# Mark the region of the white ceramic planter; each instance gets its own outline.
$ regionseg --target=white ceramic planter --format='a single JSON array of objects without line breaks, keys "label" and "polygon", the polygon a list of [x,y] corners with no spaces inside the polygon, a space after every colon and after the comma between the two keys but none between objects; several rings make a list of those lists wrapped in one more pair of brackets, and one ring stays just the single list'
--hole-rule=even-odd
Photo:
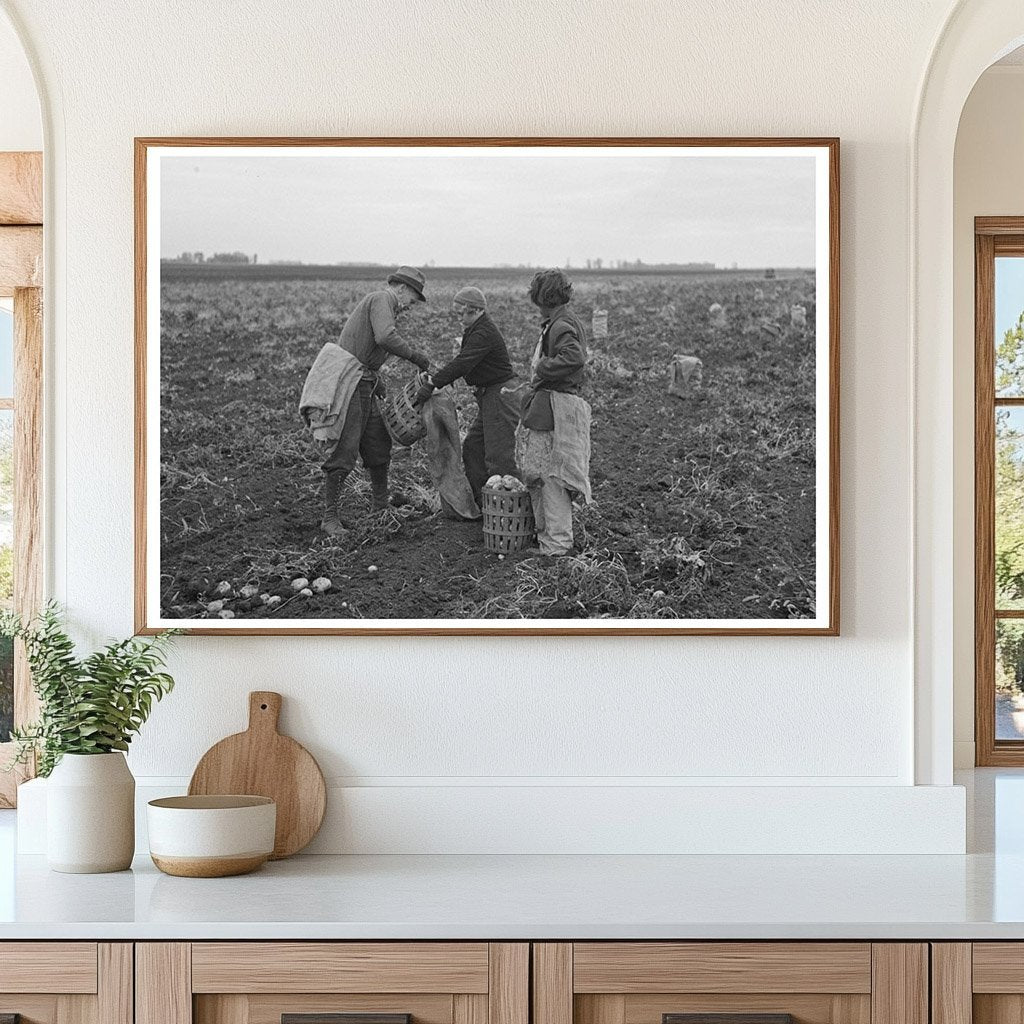
[{"label": "white ceramic planter", "polygon": [[130,867],[134,852],[135,829],[134,822],[135,781],[121,752],[87,755],[65,754],[47,780],[47,862],[54,871],[73,873],[98,873],[124,870]]}]

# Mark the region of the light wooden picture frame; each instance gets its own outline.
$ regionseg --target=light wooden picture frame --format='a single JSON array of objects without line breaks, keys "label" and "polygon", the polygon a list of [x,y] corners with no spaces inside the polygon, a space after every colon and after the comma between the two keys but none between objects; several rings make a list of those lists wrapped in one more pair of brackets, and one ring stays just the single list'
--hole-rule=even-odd
[{"label": "light wooden picture frame", "polygon": [[[140,138],[135,140],[136,526],[136,629],[147,634],[172,626],[209,634],[838,635],[839,621],[839,140],[832,138]],[[323,357],[340,359],[322,419],[298,413]],[[409,448],[399,443],[421,409],[430,433]],[[553,413],[515,425],[538,393]],[[536,533],[539,550],[516,551],[526,532]],[[580,340],[567,370],[565,338]],[[472,355],[474,371],[448,383]],[[355,358],[357,382],[340,398]]]}]

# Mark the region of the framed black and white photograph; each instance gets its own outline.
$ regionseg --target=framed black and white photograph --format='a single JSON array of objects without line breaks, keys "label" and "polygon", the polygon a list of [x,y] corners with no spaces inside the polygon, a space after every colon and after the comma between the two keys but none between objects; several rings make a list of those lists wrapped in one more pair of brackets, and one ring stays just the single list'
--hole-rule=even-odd
[{"label": "framed black and white photograph", "polygon": [[838,634],[838,497],[839,147],[837,139],[146,139],[136,139],[136,628],[143,634],[174,626],[200,633]]}]

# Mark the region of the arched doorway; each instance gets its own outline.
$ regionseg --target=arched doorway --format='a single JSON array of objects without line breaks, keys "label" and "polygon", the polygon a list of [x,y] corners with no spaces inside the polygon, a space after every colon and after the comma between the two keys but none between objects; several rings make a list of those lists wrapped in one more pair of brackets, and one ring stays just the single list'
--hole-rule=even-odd
[{"label": "arched doorway", "polygon": [[[43,197],[42,174],[43,122],[35,78],[18,33],[6,16],[0,16],[0,94],[5,98],[0,110],[0,604],[27,616],[35,612],[42,599],[41,469]],[[0,753],[5,765],[11,760],[10,729],[35,717],[27,665],[8,637],[0,640]],[[0,773],[0,807],[13,805],[18,773]]]},{"label": "arched doorway", "polygon": [[1018,0],[964,0],[952,12],[939,37],[923,79],[911,140],[911,278],[910,283],[914,370],[914,587],[916,734],[915,779],[920,784],[946,785],[952,782],[953,761],[954,605],[955,588],[974,583],[960,579],[954,569],[953,381],[954,377],[954,257],[953,190],[954,150],[961,113],[977,78],[1000,56],[1024,42],[1024,9]]}]

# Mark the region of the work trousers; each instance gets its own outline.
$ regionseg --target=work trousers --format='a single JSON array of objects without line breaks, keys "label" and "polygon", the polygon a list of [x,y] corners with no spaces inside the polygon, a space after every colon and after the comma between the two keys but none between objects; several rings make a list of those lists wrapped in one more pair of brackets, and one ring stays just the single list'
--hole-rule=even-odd
[{"label": "work trousers", "polygon": [[552,471],[554,461],[554,432],[526,429],[522,431],[520,457],[524,480],[530,493],[537,532],[538,547],[543,555],[555,556],[567,554],[572,548],[574,539],[572,493]]},{"label": "work trousers", "polygon": [[545,476],[539,480],[530,482],[529,489],[537,530],[538,547],[542,554],[554,556],[566,554],[572,549],[574,539],[572,515],[573,511],[571,493],[557,478]]},{"label": "work trousers", "polygon": [[390,464],[392,441],[373,394],[376,382],[371,379],[363,379],[357,384],[348,408],[341,436],[323,464],[325,474],[340,470],[351,473],[359,457],[367,469]]},{"label": "work trousers", "polygon": [[515,455],[515,436],[519,418],[519,398],[515,392],[503,393],[502,389],[511,385],[511,380],[501,383],[475,389],[478,408],[477,415],[464,440],[462,448],[465,473],[476,500],[480,504],[482,487],[489,477],[496,474],[518,476]]}]

